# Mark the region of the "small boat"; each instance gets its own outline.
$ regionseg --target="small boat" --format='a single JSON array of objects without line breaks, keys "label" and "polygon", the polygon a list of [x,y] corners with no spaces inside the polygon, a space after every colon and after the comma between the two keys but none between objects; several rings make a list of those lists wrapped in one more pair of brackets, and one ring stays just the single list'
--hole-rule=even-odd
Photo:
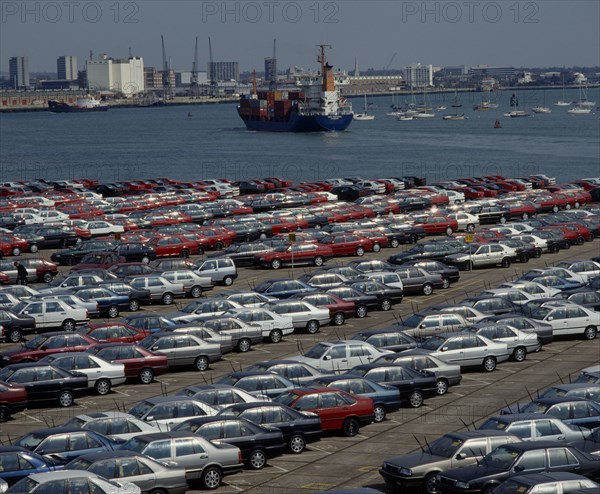
[{"label": "small boat", "polygon": [[411,115],[401,115],[396,118],[400,121],[410,121],[414,120],[414,117]]},{"label": "small boat", "polygon": [[502,128],[501,123],[497,118],[494,125],[495,130],[496,129],[498,129]]},{"label": "small boat", "polygon": [[553,111],[549,108],[544,106],[537,106],[533,108],[532,107],[532,111],[535,113],[540,114],[548,114],[552,112]]},{"label": "small boat", "polygon": [[354,120],[363,121],[370,121],[375,119],[375,115],[370,115],[367,110],[367,97],[365,92],[364,99],[364,112],[362,113],[355,113],[354,116]]},{"label": "small boat", "polygon": [[447,106],[438,106],[436,109],[436,111],[443,111],[447,109]]},{"label": "small boat", "polygon": [[512,118],[527,117],[531,116],[530,115],[528,112],[520,110],[516,110],[509,112],[507,115]]},{"label": "small boat", "polygon": [[458,95],[458,91],[455,91],[455,96],[453,102],[451,106],[454,108],[458,108],[462,107],[462,104],[460,102]]},{"label": "small boat", "polygon": [[436,114],[423,112],[418,112],[413,115],[413,118],[434,118]]},{"label": "small boat", "polygon": [[574,114],[590,114],[591,112],[591,108],[577,107],[575,107],[568,110],[567,113]]},{"label": "small boat", "polygon": [[459,115],[455,114],[457,115],[443,115],[443,120],[465,120],[465,118],[466,118],[464,114]]},{"label": "small boat", "polygon": [[[575,106],[579,108],[590,108],[595,106],[596,102],[590,101],[588,101],[586,92],[582,85],[580,83],[579,90],[579,101],[575,103]],[[588,112],[573,112],[576,113],[590,113]]]},{"label": "small boat", "polygon": [[564,100],[560,100],[555,103],[555,106],[570,106],[571,104],[571,102],[563,101]]},{"label": "small boat", "polygon": [[106,111],[110,108],[107,104],[103,103],[89,95],[85,97],[77,97],[75,105],[70,105],[66,103],[55,100],[48,100],[49,111],[53,113],[69,113],[92,112],[101,112]]}]

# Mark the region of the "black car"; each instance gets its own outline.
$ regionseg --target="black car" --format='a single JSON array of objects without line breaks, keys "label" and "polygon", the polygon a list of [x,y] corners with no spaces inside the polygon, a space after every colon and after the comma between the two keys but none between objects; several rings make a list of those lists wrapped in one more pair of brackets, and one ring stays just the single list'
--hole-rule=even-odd
[{"label": "black car", "polygon": [[137,262],[148,263],[151,261],[156,259],[156,253],[154,248],[148,245],[140,243],[121,243],[116,246],[114,250],[119,256],[124,258],[128,262]]},{"label": "black car", "polygon": [[77,288],[73,290],[73,294],[86,301],[97,303],[99,312],[101,316],[107,316],[111,318],[114,318],[119,316],[120,311],[130,311],[130,299],[129,295],[121,295],[105,287],[89,287]]},{"label": "black car", "polygon": [[364,318],[370,310],[379,310],[380,306],[380,302],[379,297],[375,294],[367,294],[351,286],[342,286],[330,289],[326,292],[344,300],[355,303],[355,313],[358,318]]},{"label": "black car", "polygon": [[35,319],[31,316],[20,314],[16,314],[6,309],[0,309],[0,325],[2,328],[0,331],[0,338],[11,343],[18,343],[22,339],[24,334],[34,333],[36,326]]},{"label": "black car", "polygon": [[430,241],[421,244],[417,244],[407,251],[401,252],[389,257],[388,262],[392,264],[399,265],[405,264],[407,261],[418,260],[433,260],[442,261],[446,256],[454,254],[461,253],[465,248],[465,244],[457,240],[440,240],[438,241]]},{"label": "black car", "polygon": [[354,334],[350,339],[367,342],[377,348],[398,352],[413,349],[418,347],[418,342],[411,336],[402,332],[396,327],[392,327],[368,330],[364,330]]},{"label": "black car", "polygon": [[443,288],[447,288],[447,282],[445,281],[440,273],[431,273],[419,267],[413,266],[407,267],[398,267],[395,271],[401,279],[403,286],[404,293],[409,294],[421,294],[430,295],[434,289]]},{"label": "black car", "polygon": [[551,441],[531,441],[504,445],[485,455],[478,465],[464,467],[447,471],[438,475],[436,479],[439,490],[443,494],[491,492],[504,481],[514,476],[556,471],[577,473],[595,480],[600,479],[600,458],[590,456],[574,447]]},{"label": "black car", "polygon": [[93,240],[89,241],[83,242],[73,248],[57,251],[50,256],[52,261],[61,265],[67,265],[71,266],[77,264],[86,255],[90,253],[112,251],[115,247],[115,243],[111,241],[97,240]]},{"label": "black car", "polygon": [[284,451],[286,447],[281,429],[269,426],[265,427],[240,417],[213,416],[211,417],[198,417],[190,419],[175,426],[172,430],[190,431],[208,440],[222,442],[237,446],[241,451],[243,460],[247,467],[254,470],[262,469],[266,464],[268,459],[280,456]]},{"label": "black car", "polygon": [[421,406],[425,397],[429,397],[437,395],[437,380],[434,374],[428,371],[417,371],[407,367],[398,364],[380,363],[358,365],[343,375],[348,376],[357,376],[366,378],[378,383],[393,386],[399,389],[402,401],[407,402],[412,408],[417,408]]},{"label": "black car", "polygon": [[390,310],[395,303],[400,303],[403,298],[403,291],[401,288],[397,288],[386,285],[373,280],[359,280],[347,282],[347,285],[369,295],[375,295],[378,299],[380,309],[384,311]]},{"label": "black car", "polygon": [[580,397],[571,396],[567,397],[556,397],[538,398],[525,405],[518,404],[518,413],[544,413],[560,419],[565,423],[580,427],[592,429],[600,427],[600,404],[591,400]]},{"label": "black car", "polygon": [[61,228],[49,226],[45,227],[41,227],[37,224],[35,229],[31,229],[32,225],[28,225],[26,230],[31,233],[37,235],[42,238],[37,244],[39,248],[45,249],[56,248],[65,249],[69,247],[74,246],[81,242],[82,240],[74,230],[66,230]]},{"label": "black car", "polygon": [[355,185],[343,185],[345,186],[334,187],[330,192],[338,197],[338,200],[343,201],[349,201],[347,202],[356,201],[358,198],[370,195],[373,193],[370,189],[362,187]]},{"label": "black car", "polygon": [[514,303],[509,299],[505,297],[488,297],[480,296],[476,297],[470,297],[463,299],[458,304],[474,308],[483,313],[493,315],[499,315],[511,313],[517,313],[521,312],[520,306]]},{"label": "black car", "polygon": [[307,444],[320,440],[322,434],[320,417],[313,413],[297,411],[285,405],[269,402],[256,402],[252,403],[237,404],[220,411],[216,416],[221,417],[241,417],[260,425],[275,427],[281,430],[284,442],[291,453],[298,454],[303,452]]},{"label": "black car", "polygon": [[149,305],[151,302],[151,295],[149,290],[136,288],[127,283],[124,282],[118,281],[106,281],[99,284],[100,287],[104,287],[120,295],[128,295],[130,305],[128,311],[137,311],[141,305]]},{"label": "black car", "polygon": [[511,218],[511,214],[508,210],[504,209],[499,206],[474,206],[466,208],[466,212],[478,216],[480,225],[491,224],[496,224],[500,223],[503,224]]},{"label": "black car", "polygon": [[409,260],[401,265],[400,267],[407,267],[411,266],[418,267],[431,274],[437,273],[441,275],[444,283],[443,288],[448,288],[450,284],[458,282],[460,278],[460,272],[458,268],[454,266],[450,266],[436,260]]},{"label": "black car", "polygon": [[68,371],[52,365],[40,363],[23,363],[9,365],[0,370],[0,380],[12,384],[23,384],[27,390],[28,401],[47,401],[56,400],[61,407],[69,407],[74,403],[74,399],[87,393],[89,388],[88,378],[86,374],[73,371]]},{"label": "black car", "polygon": [[519,475],[511,478],[502,483],[494,490],[494,494],[519,494],[550,493],[554,494],[560,492],[572,494],[598,494],[600,491],[598,484],[582,475],[569,472],[557,471],[553,472],[544,472],[536,474]]},{"label": "black car", "polygon": [[507,238],[506,239],[500,238],[502,239],[492,239],[489,243],[497,243],[511,248],[516,251],[516,258],[519,262],[526,263],[532,258],[539,258],[542,254],[542,249],[534,245],[523,240]]},{"label": "black car", "polygon": [[115,197],[124,195],[127,191],[125,187],[114,183],[107,183],[105,184],[100,184],[95,187],[95,191],[100,194],[104,197]]},{"label": "black car", "polygon": [[228,257],[232,259],[237,267],[250,266],[254,265],[255,256],[266,253],[271,252],[275,249],[275,245],[268,245],[261,242],[256,242],[254,243],[248,243],[234,244],[223,250],[209,255],[208,258],[215,258]]}]

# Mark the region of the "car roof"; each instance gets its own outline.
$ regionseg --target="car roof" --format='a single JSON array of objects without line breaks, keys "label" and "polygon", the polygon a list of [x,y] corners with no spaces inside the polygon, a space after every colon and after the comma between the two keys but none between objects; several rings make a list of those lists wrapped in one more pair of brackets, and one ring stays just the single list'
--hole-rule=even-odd
[{"label": "car roof", "polygon": [[41,483],[47,482],[53,480],[84,477],[89,478],[98,478],[97,474],[84,470],[58,470],[54,471],[38,473],[32,473],[28,477],[36,482]]},{"label": "car roof", "polygon": [[137,440],[149,443],[158,440],[178,438],[200,437],[189,431],[168,431],[166,432],[158,432],[143,434],[136,435],[135,438]]},{"label": "car roof", "polygon": [[542,398],[542,397],[532,400],[532,402],[541,404],[550,405],[561,403],[580,402],[591,402],[593,401],[582,397],[562,396],[564,397],[556,397]]},{"label": "car roof", "polygon": [[77,432],[93,432],[79,427],[69,426],[62,427],[46,428],[34,430],[27,434],[34,434],[40,436],[50,436],[55,434],[59,434]]},{"label": "car roof", "polygon": [[143,457],[148,458],[147,456],[140,453],[128,450],[113,450],[115,451],[110,451],[91,453],[79,456],[78,458],[93,462],[102,460],[106,459],[110,459],[124,457],[132,457],[139,456]]},{"label": "car roof", "polygon": [[173,395],[171,396],[156,396],[147,398],[142,400],[144,402],[154,404],[154,405],[162,403],[167,403],[181,401],[187,401],[194,402],[199,401],[193,398],[183,395]]},{"label": "car roof", "polygon": [[489,418],[500,422],[511,423],[526,420],[531,420],[548,419],[555,418],[545,414],[539,413],[518,413],[514,414],[495,415]]}]

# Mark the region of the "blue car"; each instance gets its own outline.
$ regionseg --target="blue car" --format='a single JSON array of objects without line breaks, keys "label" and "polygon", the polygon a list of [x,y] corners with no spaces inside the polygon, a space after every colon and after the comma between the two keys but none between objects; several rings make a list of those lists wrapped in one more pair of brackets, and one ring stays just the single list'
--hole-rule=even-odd
[{"label": "blue car", "polygon": [[316,292],[318,289],[306,283],[296,279],[276,279],[272,280],[268,280],[261,283],[254,288],[254,291],[270,297],[274,297],[280,299],[285,299],[296,296]]},{"label": "blue car", "polygon": [[390,385],[377,383],[369,379],[359,377],[343,376],[324,376],[315,380],[311,385],[336,388],[348,393],[370,398],[373,400],[375,417],[374,422],[382,422],[385,418],[387,413],[397,411],[400,407],[402,403],[400,395],[400,390],[396,387]]},{"label": "blue car", "polygon": [[74,292],[75,295],[86,301],[97,302],[100,314],[101,316],[106,315],[111,318],[115,318],[119,316],[120,311],[130,311],[130,299],[129,295],[122,295],[115,292],[104,287],[93,287],[91,288],[83,288]]},{"label": "blue car", "polygon": [[83,454],[111,451],[115,450],[126,441],[110,438],[90,430],[73,427],[60,427],[35,430],[21,437],[13,444],[49,458],[57,465],[63,465]]},{"label": "blue car", "polygon": [[547,287],[554,288],[561,290],[562,291],[571,290],[585,286],[581,282],[570,281],[558,276],[551,275],[533,278],[531,281],[541,284]]},{"label": "blue car", "polygon": [[139,314],[125,317],[122,322],[137,329],[149,331],[152,333],[163,331],[170,331],[181,325],[165,317],[155,314]]},{"label": "blue car", "polygon": [[51,471],[57,468],[54,462],[50,459],[39,455],[24,448],[16,446],[0,446],[0,479],[4,480],[10,485],[33,473],[39,473]]}]

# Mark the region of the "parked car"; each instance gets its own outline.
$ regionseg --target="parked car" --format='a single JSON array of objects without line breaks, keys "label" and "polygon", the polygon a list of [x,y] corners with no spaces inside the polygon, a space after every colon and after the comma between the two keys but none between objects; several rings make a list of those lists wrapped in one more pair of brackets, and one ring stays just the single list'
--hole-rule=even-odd
[{"label": "parked car", "polygon": [[383,349],[395,352],[400,352],[406,350],[417,348],[418,344],[416,339],[404,332],[399,331],[399,328],[393,326],[386,328],[360,331],[351,337],[351,340],[364,341],[379,349]]},{"label": "parked car", "polygon": [[138,435],[143,433],[160,432],[160,430],[147,422],[139,419],[130,414],[121,412],[93,412],[83,415],[78,415],[66,421],[62,426],[69,427],[74,427],[91,430],[108,437],[116,439],[127,440]]},{"label": "parked car", "polygon": [[217,410],[223,409],[230,405],[237,403],[246,403],[262,401],[268,401],[267,397],[263,395],[255,396],[240,388],[231,385],[223,384],[206,384],[204,385],[195,385],[187,386],[176,393],[176,396],[183,396],[195,399],[206,403]]},{"label": "parked car", "polygon": [[27,406],[27,392],[25,386],[22,384],[13,384],[0,381],[0,423],[8,421],[14,413],[24,410]]},{"label": "parked car", "polygon": [[524,441],[539,441],[543,440],[564,441],[567,443],[584,439],[590,435],[591,431],[575,426],[569,425],[554,417],[540,413],[518,413],[493,416],[484,421],[478,428],[478,430],[502,430],[515,435]]},{"label": "parked car", "polygon": [[538,398],[525,405],[519,407],[518,413],[542,413],[550,415],[559,419],[565,423],[587,428],[592,429],[600,427],[600,404],[591,400],[579,397],[555,397],[553,398]]},{"label": "parked car", "polygon": [[574,305],[553,307],[551,306],[539,308],[531,314],[531,318],[551,325],[555,336],[572,335],[582,335],[585,339],[592,340],[596,338],[600,324],[600,313],[572,304]]},{"label": "parked car", "polygon": [[11,491],[15,493],[42,494],[50,492],[73,492],[81,490],[84,492],[93,492],[96,494],[141,494],[141,489],[136,485],[128,482],[118,483],[110,481],[91,472],[67,470],[56,471],[40,473],[34,473],[24,478],[15,484]]},{"label": "parked car", "polygon": [[37,328],[60,328],[64,331],[73,331],[78,325],[89,321],[89,316],[87,310],[82,308],[74,308],[62,300],[55,299],[51,300],[23,300],[13,307],[12,311],[16,314],[34,317]]},{"label": "parked car", "polygon": [[230,287],[238,276],[236,265],[232,259],[228,258],[223,258],[221,259],[208,259],[200,263],[199,264],[196,273],[202,277],[210,277],[214,284],[221,284]]},{"label": "parked car", "polygon": [[465,332],[471,332],[485,337],[491,340],[506,344],[512,359],[519,362],[525,360],[528,353],[537,352],[541,351],[540,342],[536,334],[522,331],[508,325],[502,324],[495,324],[493,325],[485,325],[482,327],[469,327],[464,329]]},{"label": "parked car", "polygon": [[139,402],[129,409],[127,413],[163,431],[172,429],[176,425],[192,417],[199,416],[214,416],[218,411],[204,402],[183,396],[158,396],[145,399]]},{"label": "parked car", "polygon": [[126,278],[125,280],[135,288],[150,291],[151,300],[154,302],[159,301],[165,305],[169,305],[173,303],[174,299],[180,297],[184,297],[186,293],[182,283],[174,283],[161,276],[151,275],[139,276],[141,277]]},{"label": "parked car", "polygon": [[194,298],[198,298],[202,296],[203,293],[213,289],[213,285],[211,277],[207,276],[201,276],[190,270],[177,270],[175,271],[163,271],[162,276],[169,281],[173,283],[179,283],[183,284],[183,287],[186,294]]},{"label": "parked car", "polygon": [[291,334],[294,330],[293,322],[291,316],[277,314],[266,309],[260,308],[254,309],[244,308],[242,309],[235,309],[228,312],[224,315],[230,315],[239,319],[248,324],[260,327],[262,332],[263,338],[273,343],[279,343],[284,336]]},{"label": "parked car", "polygon": [[2,328],[0,331],[0,339],[4,340],[11,343],[18,343],[23,339],[23,335],[26,334],[33,333],[36,328],[36,324],[35,319],[31,316],[18,314],[6,309],[0,309],[0,327]]},{"label": "parked car", "polygon": [[268,310],[277,314],[288,316],[292,318],[292,324],[295,329],[303,329],[310,334],[314,334],[318,332],[321,326],[329,324],[330,320],[330,314],[329,309],[315,307],[311,304],[303,300],[293,299],[288,299],[266,303],[263,307]]},{"label": "parked car", "polygon": [[52,332],[38,335],[24,344],[5,351],[0,353],[0,366],[8,365],[9,363],[32,362],[54,354],[67,352],[83,352],[98,343],[96,340],[86,335],[69,332]]},{"label": "parked car", "polygon": [[0,446],[0,480],[6,481],[8,485],[13,484],[25,477],[31,474],[52,471],[55,469],[55,463],[50,459],[18,446]]},{"label": "parked car", "polygon": [[569,472],[546,472],[542,473],[525,475],[520,475],[514,478],[506,480],[494,490],[494,494],[531,494],[545,492],[558,492],[574,494],[593,494],[600,488],[599,484],[583,476]]},{"label": "parked car", "polygon": [[273,269],[279,269],[284,266],[292,265],[313,265],[319,267],[334,256],[333,251],[329,246],[319,244],[307,243],[296,243],[298,244],[284,245],[277,247],[271,252],[260,254],[255,257],[255,264],[264,267],[269,267]]},{"label": "parked car", "polygon": [[255,396],[262,397],[273,398],[284,392],[294,388],[295,384],[286,378],[273,372],[267,371],[237,371],[226,375],[217,380],[217,384],[222,384],[237,387]]}]

